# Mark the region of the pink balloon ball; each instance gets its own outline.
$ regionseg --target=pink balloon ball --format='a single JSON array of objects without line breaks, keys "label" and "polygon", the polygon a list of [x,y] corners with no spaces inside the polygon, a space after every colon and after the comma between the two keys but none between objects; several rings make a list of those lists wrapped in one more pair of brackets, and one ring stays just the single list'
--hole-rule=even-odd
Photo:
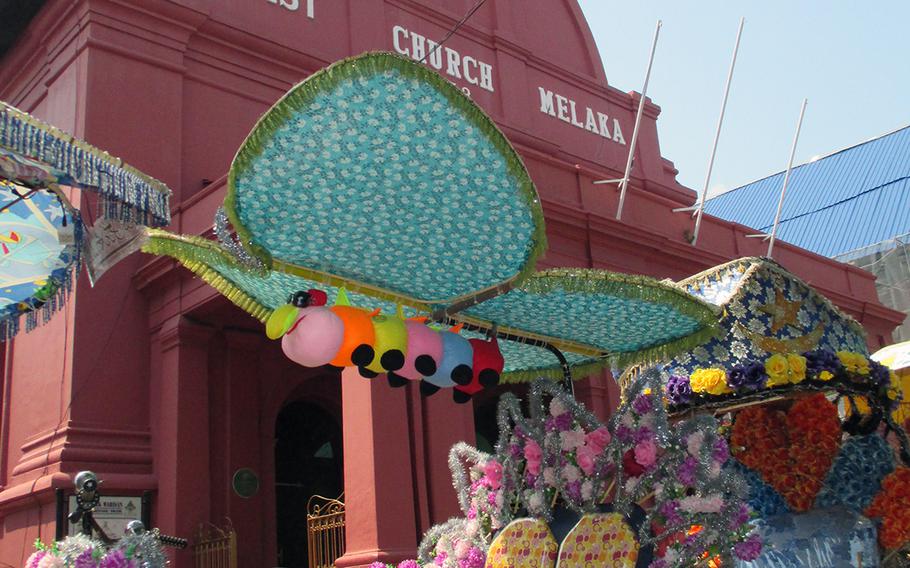
[{"label": "pink balloon ball", "polygon": [[340,348],[344,337],[344,326],[342,320],[328,308],[323,306],[302,308],[298,313],[296,327],[282,337],[282,350],[289,359],[305,367],[316,367],[324,365],[332,361]]},{"label": "pink balloon ball", "polygon": [[419,380],[426,376],[416,369],[415,364],[418,357],[423,356],[429,357],[436,366],[441,362],[443,349],[441,336],[423,323],[409,320],[405,322],[408,336],[408,346],[404,366],[396,374],[411,380]]}]

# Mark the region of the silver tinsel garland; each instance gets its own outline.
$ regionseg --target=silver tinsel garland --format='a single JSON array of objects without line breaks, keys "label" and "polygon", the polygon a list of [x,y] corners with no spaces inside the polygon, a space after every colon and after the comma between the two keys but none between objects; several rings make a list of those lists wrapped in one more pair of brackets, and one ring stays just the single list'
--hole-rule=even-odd
[{"label": "silver tinsel garland", "polygon": [[229,227],[229,221],[226,213],[223,207],[220,207],[216,210],[214,224],[214,232],[223,247],[236,259],[238,263],[248,268],[258,271],[264,271],[266,267],[259,258],[251,254],[233,234]]}]

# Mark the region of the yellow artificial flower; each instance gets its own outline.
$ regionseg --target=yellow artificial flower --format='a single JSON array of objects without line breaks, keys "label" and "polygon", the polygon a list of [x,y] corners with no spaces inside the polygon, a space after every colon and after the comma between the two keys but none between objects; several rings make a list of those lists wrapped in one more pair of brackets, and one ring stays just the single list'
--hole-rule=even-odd
[{"label": "yellow artificial flower", "polygon": [[726,374],[723,369],[715,368],[698,369],[691,374],[690,379],[690,385],[693,392],[702,392],[714,395],[720,395],[732,392],[726,382]]},{"label": "yellow artificial flower", "polygon": [[852,352],[848,351],[839,351],[836,353],[838,358],[848,372],[856,372],[857,369],[856,354]]},{"label": "yellow artificial flower", "polygon": [[859,353],[855,353],[856,372],[861,375],[868,375],[870,372],[870,368],[869,359],[865,356]]},{"label": "yellow artificial flower", "polygon": [[806,378],[806,358],[796,354],[787,354],[787,361],[789,368],[789,381],[794,384],[801,382]]},{"label": "yellow artificial flower", "polygon": [[781,354],[774,354],[765,361],[765,369],[768,376],[767,387],[773,387],[789,383],[789,365],[787,357]]},{"label": "yellow artificial flower", "polygon": [[899,388],[895,387],[890,387],[887,391],[887,396],[891,401],[898,400],[901,396],[901,392]]},{"label": "yellow artificial flower", "polygon": [[825,381],[829,381],[834,375],[830,372],[826,370],[820,372],[817,378],[820,380]]}]

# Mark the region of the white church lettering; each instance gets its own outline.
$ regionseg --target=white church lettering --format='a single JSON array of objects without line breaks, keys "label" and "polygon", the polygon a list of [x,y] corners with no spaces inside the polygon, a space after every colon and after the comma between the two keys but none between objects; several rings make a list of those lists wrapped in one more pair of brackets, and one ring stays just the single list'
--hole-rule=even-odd
[{"label": "white church lettering", "polygon": [[576,101],[542,87],[538,87],[540,99],[540,112],[577,127],[599,135],[614,142],[624,145],[626,144],[618,119],[613,118],[611,128],[611,120],[606,114],[594,111],[589,107],[584,107],[584,111],[580,111]]},{"label": "white church lettering", "polygon": [[469,55],[463,55],[456,50],[446,46],[438,47],[437,43],[422,35],[398,25],[392,28],[394,50],[398,53],[419,61],[426,59],[427,64],[437,70],[455,79],[462,79],[471,85],[475,85],[490,92],[494,91],[492,66]]},{"label": "white church lettering", "polygon": [[[300,8],[301,0],[265,0],[271,4],[276,4],[290,11],[296,11]],[[314,8],[315,0],[306,0],[306,14],[308,18],[313,19],[315,18],[315,6]]]}]

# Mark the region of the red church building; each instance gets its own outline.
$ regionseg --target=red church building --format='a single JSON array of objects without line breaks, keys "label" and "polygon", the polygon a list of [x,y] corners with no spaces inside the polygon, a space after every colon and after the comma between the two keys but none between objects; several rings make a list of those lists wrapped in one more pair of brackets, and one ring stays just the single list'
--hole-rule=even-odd
[{"label": "red church building", "polygon": [[[0,59],[0,98],[121,158],[172,187],[172,232],[210,236],[215,211],[224,199],[226,174],[234,153],[259,116],[292,85],[338,59],[372,50],[388,50],[421,60],[465,91],[492,117],[523,158],[542,200],[550,247],[541,266],[593,267],[677,280],[733,258],[760,255],[765,247],[743,226],[706,216],[697,246],[690,245],[693,219],[671,209],[692,205],[696,192],[677,183],[673,163],[661,155],[656,127],[661,108],[647,100],[622,220],[615,219],[619,193],[593,180],[622,178],[640,95],[610,85],[589,29],[576,0],[488,0],[440,49],[433,48],[477,2],[473,0],[43,0],[31,20],[10,18],[9,41]],[[92,287],[83,276],[65,308],[48,324],[7,343],[2,352],[0,403],[0,563],[21,567],[36,537],[53,541],[56,523],[55,488],[71,491],[73,473],[88,468],[98,473],[105,496],[150,496],[151,522],[163,532],[191,538],[201,524],[232,525],[238,536],[239,567],[306,566],[305,506],[310,495],[344,496],[347,519],[347,547],[337,566],[365,566],[375,560],[396,560],[414,555],[421,532],[457,512],[446,460],[449,446],[461,440],[482,445],[496,433],[491,417],[496,393],[487,393],[468,405],[454,405],[449,397],[422,398],[413,386],[395,390],[329,369],[303,369],[288,361],[258,323],[170,259],[133,254]],[[774,257],[866,326],[871,349],[885,345],[903,315],[880,305],[871,274],[782,243]],[[577,397],[604,417],[617,402],[618,390],[607,372],[577,383]],[[192,566],[189,552],[174,553],[175,567]]]}]

